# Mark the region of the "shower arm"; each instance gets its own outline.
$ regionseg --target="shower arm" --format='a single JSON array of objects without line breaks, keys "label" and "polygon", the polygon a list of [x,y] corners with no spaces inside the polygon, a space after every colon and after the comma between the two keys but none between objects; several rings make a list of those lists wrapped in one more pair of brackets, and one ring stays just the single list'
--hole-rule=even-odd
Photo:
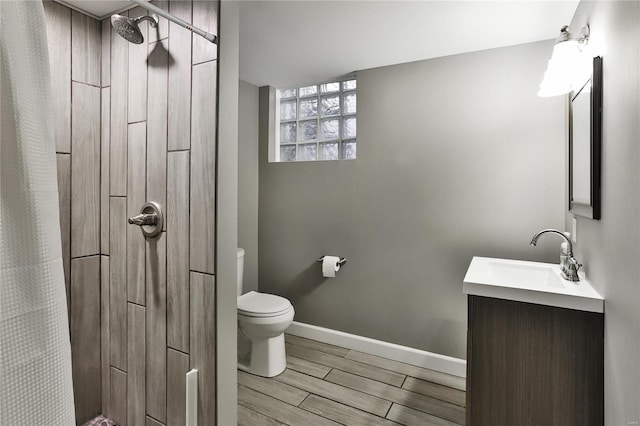
[{"label": "shower arm", "polygon": [[158,18],[156,14],[154,14],[151,16],[146,15],[135,18],[134,21],[137,25],[139,22],[146,21],[144,20],[149,21],[149,25],[153,28],[156,28],[158,24]]},{"label": "shower arm", "polygon": [[129,0],[129,1],[138,5],[183,27],[217,45],[217,36],[190,25],[190,24],[158,7],[144,0]]}]

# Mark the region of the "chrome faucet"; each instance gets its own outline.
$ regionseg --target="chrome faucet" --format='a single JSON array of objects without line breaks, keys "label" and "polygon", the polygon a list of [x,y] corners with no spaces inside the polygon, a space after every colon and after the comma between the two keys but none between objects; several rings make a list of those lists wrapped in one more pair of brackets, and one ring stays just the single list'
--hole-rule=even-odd
[{"label": "chrome faucet", "polygon": [[529,244],[536,247],[537,241],[542,234],[549,233],[553,233],[561,236],[567,242],[567,249],[562,248],[560,267],[561,265],[561,275],[564,279],[575,282],[579,281],[578,270],[581,266],[573,256],[573,248],[571,240],[562,232],[554,229],[546,229],[536,233]]}]

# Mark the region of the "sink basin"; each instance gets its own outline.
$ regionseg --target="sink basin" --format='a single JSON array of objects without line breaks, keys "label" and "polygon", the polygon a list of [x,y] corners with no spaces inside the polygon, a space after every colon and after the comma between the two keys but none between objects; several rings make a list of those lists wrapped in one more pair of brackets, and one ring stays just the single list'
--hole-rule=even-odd
[{"label": "sink basin", "polygon": [[593,312],[603,312],[603,299],[583,276],[579,282],[573,282],[563,279],[560,274],[560,266],[556,264],[504,259],[480,257],[473,257],[464,279],[463,290],[465,294],[525,302]]},{"label": "sink basin", "polygon": [[495,285],[510,286],[528,289],[540,287],[544,288],[551,287],[561,288],[564,287],[563,280],[559,274],[555,273],[559,269],[559,265],[529,262],[521,262],[499,259],[489,259],[486,263],[489,278]]}]

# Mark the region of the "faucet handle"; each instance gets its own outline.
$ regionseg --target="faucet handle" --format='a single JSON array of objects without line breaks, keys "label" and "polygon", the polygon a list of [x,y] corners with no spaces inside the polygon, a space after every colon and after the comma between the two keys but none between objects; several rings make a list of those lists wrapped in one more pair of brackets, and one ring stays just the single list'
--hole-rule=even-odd
[{"label": "faucet handle", "polygon": [[567,269],[566,273],[567,277],[568,280],[576,282],[580,280],[578,275],[578,271],[583,265],[579,263],[578,262],[574,257],[569,257],[569,259],[567,259]]},{"label": "faucet handle", "polygon": [[570,259],[569,257],[569,263],[574,267],[576,272],[583,266],[580,262],[579,264],[578,262],[575,258],[571,257]]}]

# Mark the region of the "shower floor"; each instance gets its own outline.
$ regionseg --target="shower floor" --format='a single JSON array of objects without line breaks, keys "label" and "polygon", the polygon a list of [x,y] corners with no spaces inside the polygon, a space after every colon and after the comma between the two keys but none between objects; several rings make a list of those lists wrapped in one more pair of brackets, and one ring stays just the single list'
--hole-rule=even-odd
[{"label": "shower floor", "polygon": [[84,423],[83,426],[116,426],[116,424],[111,420],[107,418],[102,415],[101,415],[97,417]]},{"label": "shower floor", "polygon": [[355,425],[463,425],[465,418],[465,380],[458,377],[323,343],[286,334],[287,368],[279,377],[265,378],[238,371],[238,426],[271,425],[334,425],[338,424]]}]

